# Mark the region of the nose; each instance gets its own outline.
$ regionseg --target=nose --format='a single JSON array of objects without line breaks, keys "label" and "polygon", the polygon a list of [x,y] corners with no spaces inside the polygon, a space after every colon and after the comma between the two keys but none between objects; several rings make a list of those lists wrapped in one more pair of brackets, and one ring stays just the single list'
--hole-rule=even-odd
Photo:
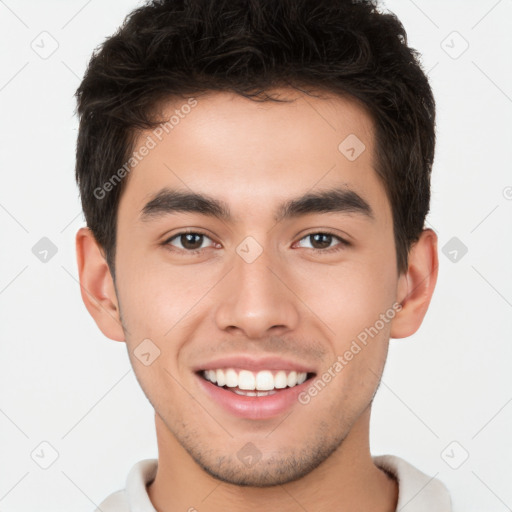
[{"label": "nose", "polygon": [[232,333],[239,332],[249,339],[259,339],[273,335],[283,334],[288,331],[296,328],[299,321],[298,298],[293,292],[293,286],[283,265],[278,263],[278,258],[273,258],[269,251],[265,250],[252,262],[235,253],[233,259],[234,266],[223,281],[220,291],[219,302],[215,314],[215,320],[219,329]]}]

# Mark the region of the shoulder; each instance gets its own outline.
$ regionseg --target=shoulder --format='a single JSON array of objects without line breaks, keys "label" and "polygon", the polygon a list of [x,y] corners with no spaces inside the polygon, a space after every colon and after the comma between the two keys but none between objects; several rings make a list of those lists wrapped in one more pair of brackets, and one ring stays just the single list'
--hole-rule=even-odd
[{"label": "shoulder", "polygon": [[120,490],[113,493],[103,500],[98,507],[94,512],[130,512],[130,508],[128,500],[126,494],[125,490]]},{"label": "shoulder", "polygon": [[114,492],[101,502],[94,512],[129,512],[136,510],[143,512],[155,512],[147,492],[146,486],[154,479],[157,469],[157,459],[145,459],[134,464],[130,470],[126,479],[126,484],[124,489]]},{"label": "shoulder", "polygon": [[409,504],[407,510],[418,512],[427,512],[433,510],[440,512],[451,512],[452,508],[450,495],[445,485],[439,479],[435,478],[437,474],[433,476],[427,475],[402,458],[392,455],[373,456],[374,463],[389,474],[396,478],[399,490],[397,511]]}]

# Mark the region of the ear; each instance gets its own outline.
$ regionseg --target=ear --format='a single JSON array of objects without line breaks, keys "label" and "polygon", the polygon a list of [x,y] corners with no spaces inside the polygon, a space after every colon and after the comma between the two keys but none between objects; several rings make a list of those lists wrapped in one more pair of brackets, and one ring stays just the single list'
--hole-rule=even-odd
[{"label": "ear", "polygon": [[124,333],[121,322],[117,297],[112,277],[101,247],[97,242],[91,230],[87,227],[79,229],[76,235],[76,252],[81,293],[82,299],[87,309],[104,335],[115,341],[125,341]]},{"label": "ear", "polygon": [[397,289],[397,301],[402,305],[402,309],[396,314],[391,324],[390,338],[404,338],[412,335],[419,329],[431,301],[437,279],[438,271],[437,234],[431,229],[424,229],[419,239],[409,250],[409,261],[407,273],[400,274]]}]

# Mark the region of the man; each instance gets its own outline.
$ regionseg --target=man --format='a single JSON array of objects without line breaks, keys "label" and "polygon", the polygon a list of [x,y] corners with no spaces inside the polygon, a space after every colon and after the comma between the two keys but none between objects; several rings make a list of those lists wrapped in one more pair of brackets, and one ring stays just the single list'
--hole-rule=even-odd
[{"label": "man", "polygon": [[77,255],[83,301],[104,335],[125,342],[136,377],[155,411],[159,459],[141,461],[130,470],[125,488],[106,498],[98,511],[314,511],[335,510],[388,512],[397,510],[442,512],[452,510],[445,486],[396,456],[370,454],[369,429],[371,407],[386,361],[389,339],[409,337],[421,326],[437,280],[437,235],[423,226],[430,199],[430,176],[434,152],[435,109],[431,89],[399,21],[391,14],[382,14],[370,1],[313,0],[161,0],[138,8],[93,56],[77,93],[80,120],[76,173],[88,227],[77,231]]}]

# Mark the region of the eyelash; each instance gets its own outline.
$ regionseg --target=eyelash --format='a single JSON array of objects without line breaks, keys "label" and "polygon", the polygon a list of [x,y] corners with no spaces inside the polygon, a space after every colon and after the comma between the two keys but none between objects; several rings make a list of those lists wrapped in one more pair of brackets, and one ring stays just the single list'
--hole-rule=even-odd
[{"label": "eyelash", "polygon": [[[299,240],[299,242],[304,239],[314,235],[319,234],[331,236],[339,241],[340,243],[332,248],[326,249],[309,248],[309,250],[314,252],[316,254],[320,253],[325,254],[330,254],[335,253],[351,245],[350,243],[329,230],[321,231],[308,233]],[[185,230],[174,235],[161,244],[173,251],[179,252],[183,251],[188,255],[193,255],[198,254],[205,250],[204,248],[192,250],[170,248],[170,242],[183,235],[190,234],[202,235],[203,236],[211,239],[206,233],[195,230]]]}]

